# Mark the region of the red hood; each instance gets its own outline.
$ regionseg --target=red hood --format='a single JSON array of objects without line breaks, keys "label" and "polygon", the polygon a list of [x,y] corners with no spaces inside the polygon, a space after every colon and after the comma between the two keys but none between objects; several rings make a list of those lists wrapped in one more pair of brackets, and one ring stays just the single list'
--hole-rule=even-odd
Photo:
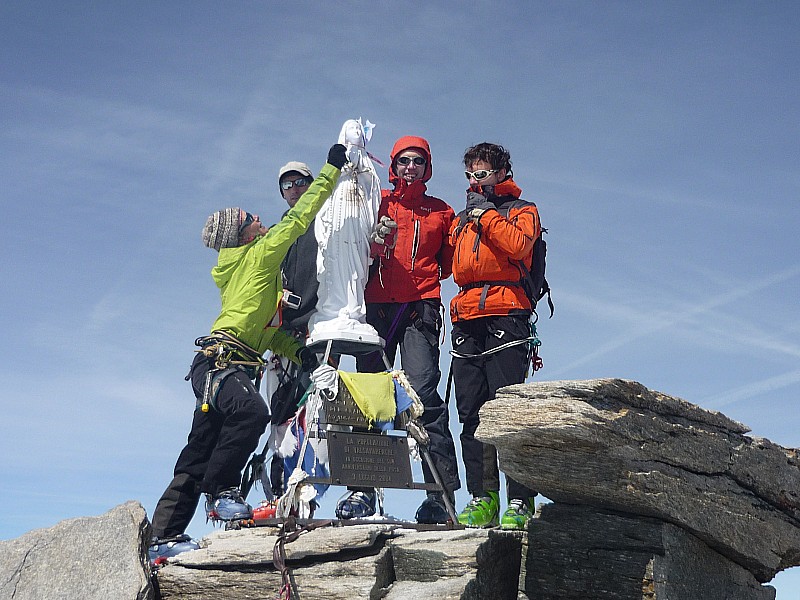
[{"label": "red hood", "polygon": [[424,138],[415,136],[404,136],[397,140],[390,154],[389,181],[397,188],[398,184],[405,180],[400,180],[394,170],[394,161],[396,156],[406,150],[413,148],[419,151],[426,157],[427,161],[426,170],[421,180],[423,183],[428,182],[432,175],[432,162],[429,144]]}]

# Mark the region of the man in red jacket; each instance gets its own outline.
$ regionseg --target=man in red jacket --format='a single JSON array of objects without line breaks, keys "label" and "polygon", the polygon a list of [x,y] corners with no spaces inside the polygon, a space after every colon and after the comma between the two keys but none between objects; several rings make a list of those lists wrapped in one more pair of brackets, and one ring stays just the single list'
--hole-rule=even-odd
[{"label": "man in red jacket", "polygon": [[[432,174],[430,146],[423,137],[406,136],[399,139],[392,148],[389,178],[395,189],[383,190],[378,225],[372,237],[373,264],[365,293],[367,320],[386,342],[385,351],[392,364],[399,345],[402,367],[426,408],[421,420],[430,438],[430,454],[451,501],[455,490],[460,487],[453,438],[449,428],[449,411],[437,390],[440,378],[439,361],[439,338],[442,328],[440,281],[450,276],[453,250],[447,241],[455,212],[444,201],[426,194],[426,184]],[[338,518],[360,518],[375,513],[375,493],[373,489],[350,488],[351,492],[336,508]],[[416,518],[419,523],[446,523],[448,516],[441,493],[430,492],[417,511]],[[380,356],[372,354],[358,358],[358,371],[372,372],[385,370]],[[433,483],[434,479],[427,465],[422,463],[425,482]]]},{"label": "man in red jacket", "polygon": [[[531,336],[530,321],[532,306],[521,284],[523,273],[518,261],[524,261],[530,270],[534,242],[542,234],[538,211],[534,204],[520,200],[521,189],[514,183],[509,152],[497,144],[483,143],[467,149],[463,159],[469,184],[466,207],[458,216],[451,229],[451,242],[455,249],[453,276],[461,291],[451,300],[453,372],[459,418],[463,425],[461,440],[467,488],[474,498],[458,516],[459,522],[469,527],[491,527],[497,525],[499,514],[499,471],[495,446],[478,441],[474,435],[479,423],[479,410],[484,403],[494,398],[498,388],[524,382],[528,368]],[[505,529],[522,529],[532,514],[536,492],[506,476],[508,507],[499,523]]]}]

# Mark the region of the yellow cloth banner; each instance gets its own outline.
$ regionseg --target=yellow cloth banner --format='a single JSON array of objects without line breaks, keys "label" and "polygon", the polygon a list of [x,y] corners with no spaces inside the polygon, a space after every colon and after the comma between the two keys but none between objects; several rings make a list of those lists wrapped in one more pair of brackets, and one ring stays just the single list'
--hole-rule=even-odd
[{"label": "yellow cloth banner", "polygon": [[396,412],[396,406],[394,396],[394,385],[391,373],[355,373],[338,371],[341,380],[350,392],[359,408],[371,424],[375,421],[389,421],[395,418]]}]

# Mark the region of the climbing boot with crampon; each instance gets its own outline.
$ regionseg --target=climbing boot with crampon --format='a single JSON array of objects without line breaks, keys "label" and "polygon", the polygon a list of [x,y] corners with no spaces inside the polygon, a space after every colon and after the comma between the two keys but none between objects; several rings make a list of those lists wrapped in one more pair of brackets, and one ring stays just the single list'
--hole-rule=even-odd
[{"label": "climbing boot with crampon", "polygon": [[207,500],[206,505],[206,515],[209,520],[218,521],[234,521],[252,519],[252,508],[245,501],[242,497],[239,488],[232,488],[221,492],[213,499]]},{"label": "climbing boot with crampon", "polygon": [[487,491],[485,495],[475,496],[461,512],[458,516],[458,522],[467,527],[474,528],[489,528],[497,526],[498,522],[499,508],[499,493],[495,491]]},{"label": "climbing boot with crampon", "polygon": [[148,549],[148,556],[152,566],[158,566],[164,563],[169,558],[190,550],[195,550],[200,548],[199,544],[189,536],[184,534],[168,538],[154,538]]},{"label": "climbing boot with crampon", "polygon": [[335,512],[337,518],[344,520],[366,518],[375,515],[376,509],[376,494],[360,491],[351,491],[349,495],[340,501],[337,505]]},{"label": "climbing boot with crampon", "polygon": [[534,513],[534,498],[526,499],[511,499],[507,509],[502,516],[500,525],[503,530],[523,530],[528,520],[532,518]]}]

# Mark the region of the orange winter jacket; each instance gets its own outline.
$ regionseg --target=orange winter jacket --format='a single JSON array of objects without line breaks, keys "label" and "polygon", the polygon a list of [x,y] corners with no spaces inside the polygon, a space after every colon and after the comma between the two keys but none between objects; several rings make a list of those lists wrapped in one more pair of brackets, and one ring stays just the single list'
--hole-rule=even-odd
[{"label": "orange winter jacket", "polygon": [[440,280],[450,276],[453,249],[449,244],[449,232],[455,216],[453,209],[444,201],[426,194],[426,184],[433,173],[428,142],[423,137],[405,136],[396,142],[391,152],[392,166],[396,155],[410,148],[417,150],[427,158],[426,170],[422,179],[409,184],[404,180],[399,179],[390,166],[389,180],[394,186],[394,190],[382,190],[382,199],[378,218],[386,214],[398,224],[395,233],[387,238],[387,245],[372,244],[371,249],[373,260],[368,283],[365,290],[365,300],[369,303],[411,302],[423,299],[440,299]]},{"label": "orange winter jacket", "polygon": [[522,191],[510,178],[494,187],[493,194],[482,193],[501,211],[489,210],[482,215],[478,223],[465,220],[465,210],[456,218],[450,231],[450,241],[455,249],[453,261],[453,276],[461,291],[452,299],[450,306],[451,318],[454,322],[488,316],[498,316],[530,313],[531,304],[521,285],[522,271],[515,261],[524,260],[529,269],[535,240],[541,235],[541,225],[536,205],[518,200]]}]

